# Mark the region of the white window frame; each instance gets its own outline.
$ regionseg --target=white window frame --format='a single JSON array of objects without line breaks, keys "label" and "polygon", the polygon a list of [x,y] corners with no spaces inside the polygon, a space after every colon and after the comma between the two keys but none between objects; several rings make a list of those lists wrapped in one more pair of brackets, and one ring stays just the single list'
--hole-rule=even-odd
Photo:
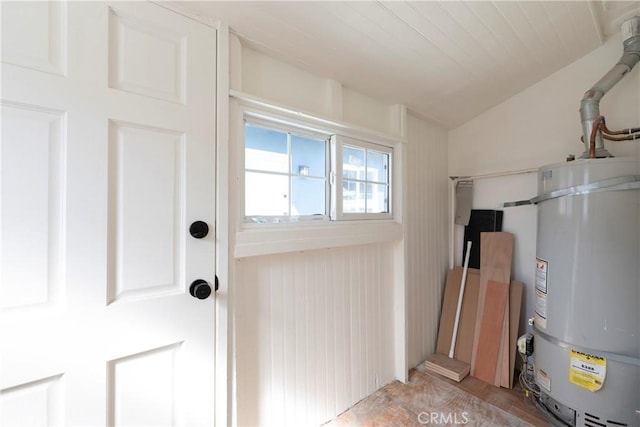
[{"label": "white window frame", "polygon": [[[331,141],[332,148],[331,152],[332,156],[332,170],[334,185],[332,192],[331,215],[332,219],[337,221],[352,220],[390,220],[394,219],[394,202],[393,191],[395,182],[394,175],[394,148],[389,146],[361,140],[340,135],[333,135]],[[361,212],[363,213],[344,212],[343,207],[344,196],[343,177],[343,149],[344,145],[361,148],[367,151],[375,151],[389,155],[388,172],[388,212],[376,213]],[[361,181],[367,185],[375,182],[366,179]]]},{"label": "white window frame", "polygon": [[[231,219],[234,231],[232,240],[233,258],[240,258],[276,254],[298,251],[314,250],[397,241],[403,239],[402,210],[402,170],[405,139],[349,124],[321,118],[305,113],[235,90],[230,90],[230,106],[231,118],[230,136],[233,148],[230,169],[231,174],[230,187]],[[281,124],[286,128],[292,126],[302,131],[307,131],[318,134],[339,135],[363,141],[370,141],[393,149],[391,172],[391,181],[393,196],[390,206],[392,212],[389,218],[369,218],[365,220],[321,221],[252,224],[244,222],[244,149],[244,118],[262,119],[271,124]]]},{"label": "white window frame", "polygon": [[[331,135],[327,133],[314,131],[298,126],[295,124],[283,123],[279,121],[272,121],[264,117],[258,117],[250,113],[245,113],[243,117],[242,132],[242,144],[243,148],[242,165],[242,185],[240,189],[242,195],[241,199],[243,220],[245,224],[255,224],[259,225],[268,224],[280,224],[295,223],[313,221],[327,221],[330,219],[331,199],[330,155],[331,147],[330,145]],[[246,124],[287,133],[289,142],[292,135],[324,140],[325,142],[325,172],[324,176],[325,182],[325,211],[324,215],[285,215],[278,216],[256,215],[246,215],[246,194],[245,178],[247,170],[244,158],[246,140],[244,131]],[[288,151],[288,164],[289,168],[288,173],[280,173],[265,171],[256,171],[256,172],[287,176],[289,180],[289,211],[291,206],[291,187],[292,177],[297,176],[291,169],[291,153]]]}]

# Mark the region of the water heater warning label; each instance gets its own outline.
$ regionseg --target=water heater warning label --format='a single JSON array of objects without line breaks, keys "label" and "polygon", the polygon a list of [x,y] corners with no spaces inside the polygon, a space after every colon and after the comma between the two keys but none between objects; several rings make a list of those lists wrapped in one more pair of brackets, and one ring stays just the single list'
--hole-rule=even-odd
[{"label": "water heater warning label", "polygon": [[549,266],[548,261],[538,258],[536,258],[536,266],[535,289],[536,296],[535,303],[535,312],[534,316],[535,320],[535,324],[539,327],[546,329],[547,317],[547,284],[548,270]]},{"label": "water heater warning label", "polygon": [[570,367],[569,378],[570,382],[574,384],[592,391],[598,391],[602,386],[606,376],[606,359],[602,357],[583,353],[571,349],[570,356]]},{"label": "water heater warning label", "polygon": [[547,284],[548,268],[549,266],[548,261],[543,260],[539,258],[536,258],[536,267],[535,286],[537,290],[547,295]]},{"label": "water heater warning label", "polygon": [[541,328],[547,329],[547,294],[543,293],[536,289],[535,310],[534,317],[535,325]]}]

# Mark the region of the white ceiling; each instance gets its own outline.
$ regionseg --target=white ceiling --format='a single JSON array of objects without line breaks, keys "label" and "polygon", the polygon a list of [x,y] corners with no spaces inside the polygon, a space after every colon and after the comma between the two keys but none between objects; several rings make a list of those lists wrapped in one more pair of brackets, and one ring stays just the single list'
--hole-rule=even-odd
[{"label": "white ceiling", "polygon": [[201,14],[223,20],[246,45],[315,74],[342,82],[345,86],[386,102],[403,104],[416,113],[449,127],[456,127],[581,57],[601,45],[610,35],[618,32],[622,21],[640,13],[640,1],[608,1],[581,1],[392,1],[216,2],[186,2],[181,5]]}]

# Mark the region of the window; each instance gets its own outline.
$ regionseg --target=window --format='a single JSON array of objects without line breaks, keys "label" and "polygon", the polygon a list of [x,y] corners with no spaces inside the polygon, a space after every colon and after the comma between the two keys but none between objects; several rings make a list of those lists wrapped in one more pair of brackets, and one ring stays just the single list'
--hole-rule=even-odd
[{"label": "window", "polygon": [[[237,187],[231,183],[229,190],[238,194],[229,194],[231,218],[235,230],[233,256],[239,258],[308,250],[314,250],[395,241],[403,238],[404,230],[401,219],[401,194],[396,187],[400,181],[404,140],[390,135],[314,116],[231,90],[230,112],[235,125],[230,128],[230,140],[238,143],[230,146],[238,149],[230,152],[229,172],[237,177]],[[224,160],[225,151],[221,150],[220,160]]]},{"label": "window", "polygon": [[249,122],[245,122],[245,217],[255,222],[286,222],[295,219],[326,219],[328,208],[328,164],[327,159],[328,139],[317,135],[307,135],[300,132],[288,131]]},{"label": "window", "polygon": [[333,213],[333,218],[342,219],[391,218],[391,178],[392,148],[338,136],[333,138],[336,152],[337,185],[335,209]]},{"label": "window", "polygon": [[262,117],[245,116],[244,129],[244,220],[248,223],[283,223],[317,220],[392,219],[392,175],[391,171],[393,148],[341,136],[304,129],[278,121],[270,121]]}]

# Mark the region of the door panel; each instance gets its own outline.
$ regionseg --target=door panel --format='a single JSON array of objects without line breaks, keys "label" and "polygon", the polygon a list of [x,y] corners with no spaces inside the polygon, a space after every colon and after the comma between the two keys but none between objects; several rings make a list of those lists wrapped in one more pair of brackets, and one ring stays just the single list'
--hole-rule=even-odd
[{"label": "door panel", "polygon": [[2,6],[2,34],[11,35],[11,39],[2,38],[2,61],[27,68],[60,75],[65,75],[65,63],[64,58],[66,47],[65,33],[66,5],[62,2],[51,2],[40,4],[34,2],[24,5],[19,2],[8,2]]},{"label": "door panel", "polygon": [[2,411],[0,413],[0,425],[6,426],[19,427],[47,426],[54,427],[62,426],[64,409],[63,404],[63,385],[61,376],[55,376],[14,387],[3,391],[1,398]]},{"label": "door panel", "polygon": [[170,28],[151,23],[143,18],[128,14],[119,9],[110,10],[110,28],[109,77],[110,87],[142,95],[174,102],[184,103],[185,79],[184,81],[185,51],[188,43],[186,34],[174,31]]},{"label": "door panel", "polygon": [[2,140],[11,143],[3,144],[1,154],[1,190],[2,194],[1,247],[0,306],[4,309],[27,309],[31,311],[46,308],[59,301],[62,284],[60,280],[62,244],[60,230],[63,189],[63,158],[64,144],[63,137],[64,115],[57,112],[40,110],[31,106],[4,104],[2,108]]},{"label": "door panel", "polygon": [[[112,4],[88,2],[2,2],[2,110],[0,250],[0,409],[2,425],[22,425],[24,420],[34,420],[30,425],[213,425],[214,375],[214,296],[201,301],[189,295],[189,283],[198,278],[214,284],[215,94],[216,30],[147,2],[117,2]],[[194,220],[206,221],[212,230],[206,238],[194,240],[187,231]]]},{"label": "door panel", "polygon": [[[171,426],[179,423],[182,404],[181,400],[184,394],[179,392],[180,368],[180,344],[173,345],[136,354],[109,362],[108,371],[108,389],[110,404],[108,410],[108,425],[135,425]],[[137,405],[141,403],[149,408],[142,412]],[[144,396],[143,400],[138,396]]]},{"label": "door panel", "polygon": [[110,281],[110,302],[118,301],[128,297],[150,296],[169,292],[180,292],[183,281],[182,262],[184,255],[185,231],[183,201],[185,181],[184,177],[185,135],[179,132],[112,122],[110,126],[110,219]]}]

